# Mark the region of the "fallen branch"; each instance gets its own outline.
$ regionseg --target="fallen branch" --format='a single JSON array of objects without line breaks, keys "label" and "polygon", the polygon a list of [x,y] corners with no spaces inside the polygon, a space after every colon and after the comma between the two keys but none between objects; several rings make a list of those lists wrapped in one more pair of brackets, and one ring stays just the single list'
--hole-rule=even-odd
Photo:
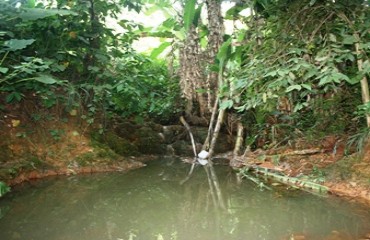
[{"label": "fallen branch", "polygon": [[301,155],[310,155],[318,153],[322,153],[325,151],[321,149],[306,149],[304,150],[298,150],[286,153],[279,154],[277,155],[284,156]]},{"label": "fallen branch", "polygon": [[248,177],[248,171],[252,170],[252,171],[256,173],[256,174],[263,175],[281,183],[303,190],[319,194],[326,194],[329,190],[329,188],[325,186],[306,180],[293,177],[286,176],[279,172],[279,173],[272,172],[270,169],[257,166],[258,165],[251,165],[239,171],[241,175]]}]

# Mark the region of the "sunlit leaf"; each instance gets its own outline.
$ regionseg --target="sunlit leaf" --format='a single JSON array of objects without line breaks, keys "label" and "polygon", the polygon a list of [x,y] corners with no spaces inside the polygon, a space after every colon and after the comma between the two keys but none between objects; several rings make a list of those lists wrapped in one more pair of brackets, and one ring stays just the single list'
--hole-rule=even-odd
[{"label": "sunlit leaf", "polygon": [[189,0],[185,2],[184,17],[184,27],[186,31],[188,31],[193,22],[196,10],[196,0]]},{"label": "sunlit leaf", "polygon": [[330,32],[329,37],[330,41],[335,42],[337,42],[337,39],[335,35],[331,33]]},{"label": "sunlit leaf", "polygon": [[170,18],[166,20],[161,24],[161,25],[166,28],[171,29],[173,29],[174,28],[176,24],[176,20],[174,18]]},{"label": "sunlit leaf", "polygon": [[264,77],[272,76],[273,77],[277,75],[277,71],[273,70],[275,71],[271,71],[265,74]]},{"label": "sunlit leaf", "polygon": [[18,127],[20,125],[21,121],[17,119],[12,119],[11,121],[12,127]]},{"label": "sunlit leaf", "polygon": [[7,73],[9,69],[7,68],[0,67],[0,73],[6,74]]},{"label": "sunlit leaf", "polygon": [[197,28],[199,20],[201,15],[203,4],[201,4],[195,11],[193,19],[193,23],[195,27],[196,26]]},{"label": "sunlit leaf", "polygon": [[306,89],[311,91],[312,90],[312,86],[308,84],[301,84],[302,87]]},{"label": "sunlit leaf", "polygon": [[295,77],[294,73],[290,72],[288,74],[291,79],[294,80],[296,79],[296,75]]},{"label": "sunlit leaf", "polygon": [[154,49],[153,50],[151,53],[150,57],[154,59],[156,58],[162,53],[170,46],[171,46],[171,43],[169,42],[163,42],[161,45]]},{"label": "sunlit leaf", "polygon": [[37,81],[45,84],[53,84],[57,82],[57,80],[51,76],[49,75],[43,74],[38,75],[40,76],[33,78]]},{"label": "sunlit leaf", "polygon": [[315,59],[315,61],[321,62],[325,61],[330,57],[328,56],[317,56]]},{"label": "sunlit leaf", "polygon": [[364,61],[363,64],[362,69],[363,67],[362,72],[365,74],[369,74],[370,72],[370,61],[368,60]]},{"label": "sunlit leaf", "polygon": [[179,40],[184,40],[185,38],[185,32],[183,31],[175,31],[174,34]]},{"label": "sunlit leaf", "polygon": [[288,87],[285,92],[290,92],[294,90],[296,90],[300,91],[302,88],[302,86],[300,85],[292,85]]},{"label": "sunlit leaf", "polygon": [[228,109],[232,108],[234,103],[233,100],[232,100],[228,99],[230,100],[225,100],[221,102],[220,107],[222,109]]},{"label": "sunlit leaf", "polygon": [[231,39],[232,41],[231,37],[228,41],[224,42],[220,48],[218,53],[217,55],[217,59],[221,61],[219,62],[224,62],[230,57],[231,51]]},{"label": "sunlit leaf", "polygon": [[28,8],[34,8],[35,6],[35,0],[27,0],[27,4]]}]

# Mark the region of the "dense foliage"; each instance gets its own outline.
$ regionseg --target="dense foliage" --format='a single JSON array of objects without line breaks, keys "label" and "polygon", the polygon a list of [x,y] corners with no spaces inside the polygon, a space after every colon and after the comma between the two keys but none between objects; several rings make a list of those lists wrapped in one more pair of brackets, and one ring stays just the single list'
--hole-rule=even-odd
[{"label": "dense foliage", "polygon": [[229,10],[226,17],[243,21],[247,27],[236,32],[223,47],[229,49],[223,54],[228,54],[228,81],[222,90],[227,99],[223,104],[223,108],[232,108],[244,114],[251,139],[264,138],[263,144],[275,144],[279,141],[293,137],[311,136],[320,137],[327,134],[355,133],[365,127],[365,137],[368,130],[365,117],[370,113],[370,104],[361,93],[367,88],[361,84],[367,81],[370,71],[369,55],[370,51],[370,35],[368,31],[370,24],[370,13],[367,1],[283,1],[256,1],[251,16],[243,17],[237,13],[250,6],[238,5]]},{"label": "dense foliage", "polygon": [[[126,117],[150,117],[167,124],[177,118],[184,109],[187,114],[197,114],[208,122],[215,102],[220,101],[220,109],[225,109],[246,127],[248,143],[258,147],[272,146],[301,136],[320,137],[326,134],[337,134],[350,133],[359,138],[366,138],[369,134],[370,104],[368,98],[368,79],[370,71],[369,55],[370,51],[370,13],[368,0],[303,0],[268,0],[238,1],[226,12],[224,19],[242,23],[230,34],[224,34],[219,7],[222,1],[213,0],[201,1],[156,1],[98,0],[76,1],[56,0],[41,4],[31,0],[26,1],[11,0],[0,3],[0,91],[9,104],[25,100],[31,95],[40,98],[43,106],[48,108],[61,103],[67,113],[79,107],[88,111],[82,117],[92,123],[97,115],[109,116],[115,114]],[[157,28],[152,29],[122,18],[123,9],[140,12],[145,5],[147,14],[160,10],[168,18]],[[141,36],[154,36],[162,38],[162,44],[147,57],[134,51],[131,44]],[[173,62],[179,62],[178,76],[168,74],[167,62],[155,59],[169,47]],[[113,21],[123,28],[122,34],[112,28]],[[182,105],[179,95],[180,90],[187,103]],[[177,73],[171,64],[171,73]],[[207,11],[206,17],[201,13]]]},{"label": "dense foliage", "polygon": [[[132,48],[132,44],[139,36],[137,31],[143,27],[135,23],[121,18],[123,10],[140,11],[141,3],[137,1],[50,1],[45,5],[31,1],[7,1],[0,3],[0,52],[1,56],[0,69],[0,92],[5,93],[6,103],[12,103],[27,100],[28,94],[39,97],[46,108],[53,107],[56,103],[65,105],[66,112],[79,108],[87,109],[88,114],[82,116],[92,122],[97,113],[106,115],[117,114],[127,117],[131,116],[154,117],[161,121],[170,121],[171,117],[177,113],[181,106],[176,101],[178,91],[173,79],[167,74],[166,62],[154,60],[138,53]],[[111,28],[111,23],[116,23],[124,29],[122,34]]]}]

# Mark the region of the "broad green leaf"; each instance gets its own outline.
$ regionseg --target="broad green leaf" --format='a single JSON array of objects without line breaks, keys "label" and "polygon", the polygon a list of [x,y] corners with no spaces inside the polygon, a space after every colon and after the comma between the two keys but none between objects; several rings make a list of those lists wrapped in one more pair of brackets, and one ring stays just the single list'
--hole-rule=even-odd
[{"label": "broad green leaf", "polygon": [[218,55],[217,53],[217,58],[219,61],[224,63],[230,56],[231,52],[231,38],[229,38],[229,40],[223,43],[219,50]]},{"label": "broad green leaf", "polygon": [[10,187],[7,186],[4,182],[0,181],[0,197],[1,197],[5,194],[10,191]]},{"label": "broad green leaf", "polygon": [[121,83],[117,85],[116,88],[117,92],[121,92],[125,87],[125,85]]},{"label": "broad green leaf", "polygon": [[38,75],[40,76],[33,78],[37,81],[45,84],[54,84],[58,81],[56,79],[49,75],[43,74]]},{"label": "broad green leaf", "polygon": [[264,77],[272,76],[273,77],[277,75],[277,71],[273,70],[275,71],[271,71],[265,74]]},{"label": "broad green leaf", "polygon": [[295,106],[293,110],[293,112],[296,112],[302,109],[303,109],[303,108],[308,106],[308,103],[306,102],[304,103],[299,103],[296,105]]},{"label": "broad green leaf", "polygon": [[292,85],[287,88],[285,92],[290,92],[294,90],[296,90],[300,91],[302,88],[302,86],[297,84],[298,85]]},{"label": "broad green leaf", "polygon": [[317,56],[315,59],[315,61],[322,62],[327,60],[328,58],[329,60],[329,56]]},{"label": "broad green leaf", "polygon": [[7,68],[0,67],[0,73],[6,74],[7,73],[9,69]]},{"label": "broad green leaf", "polygon": [[283,70],[281,69],[277,71],[277,72],[279,76],[283,77],[289,72],[287,70]]},{"label": "broad green leaf", "polygon": [[332,82],[332,79],[328,76],[323,76],[322,79],[321,77],[318,85],[321,86],[326,84]]},{"label": "broad green leaf", "polygon": [[368,43],[360,43],[360,49],[367,50],[365,49],[370,49],[370,42],[366,42]]},{"label": "broad green leaf", "polygon": [[171,43],[169,42],[163,42],[161,45],[156,48],[152,50],[150,57],[154,59],[155,59],[165,50],[170,46],[171,46]]},{"label": "broad green leaf", "polygon": [[95,73],[100,71],[100,68],[96,66],[88,66],[88,70]]},{"label": "broad green leaf", "polygon": [[200,44],[201,48],[206,49],[206,48],[208,44],[208,40],[207,39],[203,37],[203,38],[200,39]]},{"label": "broad green leaf", "polygon": [[27,0],[27,7],[30,8],[34,8],[35,6],[35,0]]},{"label": "broad green leaf", "polygon": [[343,44],[353,45],[356,41],[355,37],[351,35],[345,35],[342,42],[343,42]]},{"label": "broad green leaf", "polygon": [[198,27],[199,20],[200,18],[203,5],[202,3],[195,11],[193,19],[193,25],[197,27]]},{"label": "broad green leaf", "polygon": [[222,109],[228,109],[232,108],[234,102],[233,101],[233,100],[228,99],[230,100],[225,100],[221,102],[220,107]]},{"label": "broad green leaf", "polygon": [[179,40],[184,40],[185,38],[185,33],[182,29],[182,31],[175,31],[174,34]]},{"label": "broad green leaf", "polygon": [[293,80],[297,79],[295,78],[297,77],[293,74],[295,73],[289,72],[289,77]]},{"label": "broad green leaf", "polygon": [[343,80],[347,81],[351,81],[350,80],[347,75],[345,75],[339,72],[335,72],[332,74],[332,78],[334,82],[339,83]]},{"label": "broad green leaf", "polygon": [[207,90],[203,88],[199,88],[195,90],[197,93],[206,93],[207,91]]},{"label": "broad green leaf", "polygon": [[184,27],[187,32],[190,28],[190,27],[193,22],[196,10],[196,0],[187,0],[185,4],[184,15]]},{"label": "broad green leaf", "polygon": [[170,18],[166,20],[161,24],[161,25],[166,28],[169,29],[173,29],[176,25],[176,20],[174,18]]},{"label": "broad green leaf", "polygon": [[330,41],[333,42],[337,42],[337,39],[335,35],[331,33],[330,32],[329,37]]},{"label": "broad green leaf", "polygon": [[311,91],[312,90],[312,86],[308,84],[301,84],[302,87],[306,89]]},{"label": "broad green leaf", "polygon": [[357,84],[362,80],[363,76],[362,74],[359,74],[354,77],[350,78],[347,80],[346,81],[350,84],[352,85]]},{"label": "broad green leaf", "polygon": [[23,96],[21,93],[17,92],[13,92],[9,94],[8,94],[5,99],[7,103],[16,102],[14,101],[18,102],[21,101],[21,100]]},{"label": "broad green leaf", "polygon": [[57,15],[65,16],[68,15],[76,15],[78,14],[74,12],[69,10],[51,9],[31,8],[25,8],[24,11],[19,14],[19,17],[24,21],[36,20],[39,19]]},{"label": "broad green leaf", "polygon": [[8,41],[6,41],[4,42],[4,46],[7,47],[6,51],[14,51],[23,49],[27,47],[27,46],[32,44],[32,43],[36,41],[33,39],[12,39]]},{"label": "broad green leaf", "polygon": [[363,67],[362,72],[365,74],[369,74],[370,72],[370,61],[368,60],[367,60],[363,62],[363,66],[361,67]]}]

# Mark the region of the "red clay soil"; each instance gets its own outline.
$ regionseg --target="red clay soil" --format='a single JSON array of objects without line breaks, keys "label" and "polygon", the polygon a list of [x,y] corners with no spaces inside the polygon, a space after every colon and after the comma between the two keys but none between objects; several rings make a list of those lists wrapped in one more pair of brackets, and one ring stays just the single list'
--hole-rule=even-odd
[{"label": "red clay soil", "polygon": [[92,166],[74,167],[63,167],[53,170],[41,170],[25,171],[20,173],[19,175],[12,179],[7,180],[6,183],[11,186],[22,183],[22,182],[34,180],[54,176],[66,175],[87,174],[107,172],[125,172],[131,170],[140,168],[145,166],[145,164],[139,161],[131,160],[125,160],[123,161],[109,165]]},{"label": "red clay soil", "polygon": [[[283,173],[285,175],[291,177],[308,176],[314,180],[318,180],[323,185],[329,187],[329,193],[348,199],[348,200],[363,203],[370,206],[370,143],[366,146],[362,154],[354,153],[349,156],[345,156],[345,142],[329,136],[315,147],[304,144],[299,149],[286,147],[279,149],[263,151],[259,149],[246,155],[247,157],[237,159],[236,167],[241,167],[245,165],[251,165],[255,164],[262,167]],[[235,162],[231,164],[235,166]]]}]

